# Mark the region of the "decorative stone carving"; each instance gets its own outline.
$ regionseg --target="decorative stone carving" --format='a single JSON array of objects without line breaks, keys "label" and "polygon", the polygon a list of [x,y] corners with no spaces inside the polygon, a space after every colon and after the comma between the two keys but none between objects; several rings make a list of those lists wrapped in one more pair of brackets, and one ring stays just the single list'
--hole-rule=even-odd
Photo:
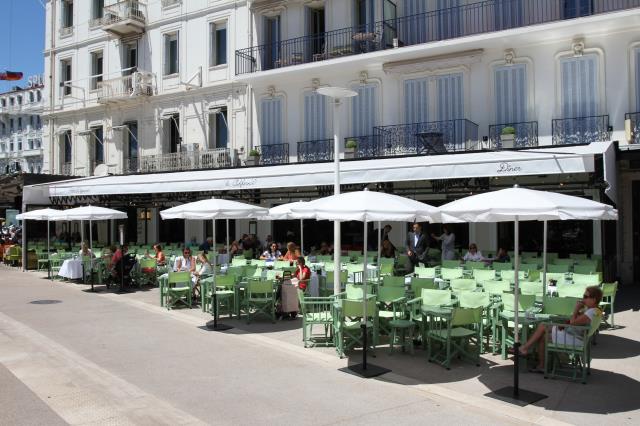
[{"label": "decorative stone carving", "polygon": [[267,93],[269,97],[273,98],[275,95],[276,90],[275,86],[271,85],[267,87]]},{"label": "decorative stone carving", "polygon": [[574,57],[579,57],[583,56],[585,47],[584,42],[584,41],[580,39],[574,41],[571,46],[573,53]]},{"label": "decorative stone carving", "polygon": [[513,65],[514,63],[515,55],[515,51],[512,49],[506,49],[504,52],[504,57],[505,65]]},{"label": "decorative stone carving", "polygon": [[367,71],[361,71],[359,74],[359,79],[361,84],[366,84],[369,77]]}]

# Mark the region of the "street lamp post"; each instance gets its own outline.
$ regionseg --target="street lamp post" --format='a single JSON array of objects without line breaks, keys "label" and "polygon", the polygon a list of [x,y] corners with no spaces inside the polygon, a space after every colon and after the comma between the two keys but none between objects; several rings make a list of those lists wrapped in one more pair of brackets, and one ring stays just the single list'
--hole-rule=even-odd
[{"label": "street lamp post", "polygon": [[[317,89],[317,93],[330,98],[333,102],[333,119],[334,141],[334,195],[340,194],[340,158],[339,154],[340,150],[340,127],[339,122],[340,118],[339,111],[342,103],[342,99],[353,97],[359,95],[355,91],[339,87],[323,87]],[[341,238],[340,221],[334,221],[334,294],[341,293],[340,272]]]}]

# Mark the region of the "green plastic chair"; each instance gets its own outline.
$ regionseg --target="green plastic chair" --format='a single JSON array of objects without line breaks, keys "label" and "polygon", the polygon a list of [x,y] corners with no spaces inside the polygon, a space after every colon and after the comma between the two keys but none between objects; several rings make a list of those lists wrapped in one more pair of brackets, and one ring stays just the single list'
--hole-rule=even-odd
[{"label": "green plastic chair", "polygon": [[567,297],[582,298],[585,290],[589,285],[585,284],[572,283],[574,284],[565,283],[557,286],[557,293],[559,297]]},{"label": "green plastic chair", "polygon": [[382,286],[385,287],[399,287],[403,289],[404,289],[405,283],[405,277],[403,276],[384,276],[382,282]]},{"label": "green plastic chair", "polygon": [[[338,301],[337,305],[334,308],[334,332],[335,348],[341,359],[345,356],[345,352],[357,346],[363,347],[361,327],[361,323],[363,319],[363,301],[343,299]],[[372,299],[367,301],[367,317],[366,319],[367,333],[372,336],[367,338],[368,346],[372,351],[378,343],[378,315],[375,301]]]},{"label": "green plastic chair", "polygon": [[470,279],[458,278],[456,279],[452,279],[450,282],[451,291],[456,295],[461,292],[465,292],[474,291],[477,287],[475,279]]},{"label": "green plastic chair", "polygon": [[411,280],[411,292],[413,296],[420,295],[423,288],[428,289],[439,289],[439,285],[435,283],[434,278],[425,278],[413,277]]},{"label": "green plastic chair", "polygon": [[[501,347],[502,359],[507,359],[507,347],[513,346],[514,336],[514,332],[520,332],[520,330],[512,330],[514,327],[513,319],[502,317],[500,322],[501,326]],[[515,316],[516,309],[515,304],[515,295],[511,294],[502,294],[502,311],[512,316]],[[521,294],[519,297],[518,307],[517,311],[521,313],[533,307],[535,303],[535,295],[525,295]],[[520,323],[519,327],[523,327],[522,323]]]},{"label": "green plastic chair", "polygon": [[600,274],[583,274],[573,273],[571,277],[572,283],[589,286],[599,286],[601,283]]},{"label": "green plastic chair", "polygon": [[511,291],[511,284],[507,281],[493,280],[488,281],[482,281],[481,286],[485,292],[489,293],[492,296],[502,296],[503,293],[507,293]]},{"label": "green plastic chair", "polygon": [[488,281],[495,280],[496,278],[496,271],[491,269],[473,269],[473,276],[477,283],[480,283],[484,281]]},{"label": "green plastic chair", "polygon": [[150,285],[155,286],[157,283],[157,263],[156,259],[148,258],[144,258],[139,261],[140,272],[136,278],[139,287],[146,285]]},{"label": "green plastic chair", "polygon": [[[511,283],[515,283],[515,270],[511,269],[509,270],[504,270],[500,271],[500,274],[501,280],[510,282]],[[523,270],[519,270],[518,276],[520,281],[524,281],[526,277],[526,272]]]},{"label": "green plastic chair", "polygon": [[547,285],[550,285],[550,281],[555,280],[558,285],[562,285],[566,283],[567,281],[567,274],[563,272],[547,272],[546,277],[547,281]]},{"label": "green plastic chair", "polygon": [[414,273],[417,277],[422,278],[434,278],[436,277],[437,269],[434,267],[424,267],[416,266],[414,270]]},{"label": "green plastic chair", "polygon": [[440,274],[442,279],[446,280],[450,280],[460,278],[464,277],[463,276],[463,269],[461,268],[448,268],[442,267],[440,270]]},{"label": "green plastic chair", "polygon": [[[204,292],[201,292],[201,297],[203,297],[203,304],[209,305],[212,301],[213,294],[209,286],[213,283],[215,283],[216,298],[217,304],[217,308],[215,312],[218,316],[222,313],[226,313],[231,318],[233,317],[233,313],[238,312],[236,304],[235,294],[236,278],[234,275],[216,275],[214,280],[213,280],[208,284],[207,293],[206,295],[208,300],[204,300]],[[211,307],[211,313],[214,313],[212,305]]]},{"label": "green plastic chair", "polygon": [[447,290],[440,290],[422,289],[420,299],[421,297],[422,306],[436,307],[447,306],[452,306],[454,302],[453,295],[451,291]]},{"label": "green plastic chair", "polygon": [[406,299],[402,299],[404,300],[393,304],[393,317],[388,322],[388,326],[390,330],[390,355],[392,355],[397,342],[401,345],[403,353],[407,348],[410,354],[414,354],[414,332],[416,324],[411,319],[407,306]]},{"label": "green plastic chair", "polygon": [[269,280],[250,280],[247,285],[246,301],[247,313],[247,324],[250,324],[251,322],[256,316],[261,314],[271,319],[272,323],[275,323],[275,299],[273,282]]},{"label": "green plastic chair", "polygon": [[610,327],[615,329],[615,323],[614,319],[615,307],[614,309],[615,298],[617,291],[618,284],[617,281],[612,283],[603,283],[601,287],[603,294],[602,300],[600,304],[601,309],[606,313],[608,307],[609,312],[605,322],[609,323],[610,318]]},{"label": "green plastic chair", "polygon": [[480,261],[468,261],[464,263],[464,268],[470,270],[486,270],[487,266],[484,262]]},{"label": "green plastic chair", "polygon": [[[308,297],[303,290],[298,289],[298,297],[303,324],[303,343],[305,348],[319,346],[331,346],[334,344],[333,335],[333,309],[334,297]],[[313,326],[320,326],[323,331],[323,335],[313,335]]]},{"label": "green plastic chair", "polygon": [[244,256],[238,257],[237,256],[233,258],[231,262],[231,266],[244,266],[247,264],[247,260]]},{"label": "green plastic chair", "polygon": [[192,294],[191,281],[191,274],[187,271],[183,271],[179,272],[169,272],[168,276],[167,287],[165,290],[165,305],[169,310],[180,304],[182,304],[190,308],[192,307],[191,292]]},{"label": "green plastic chair", "polygon": [[539,302],[543,300],[544,291],[542,282],[536,281],[520,281],[519,284],[519,288],[522,295],[534,295]]},{"label": "green plastic chair", "polygon": [[[455,308],[450,315],[435,319],[429,322],[429,329],[427,333],[427,357],[430,362],[437,362],[449,370],[452,359],[460,359],[469,361],[479,366],[481,347],[482,308]],[[439,344],[439,350],[435,349],[435,344]],[[475,340],[475,345],[470,344]]]},{"label": "green plastic chair", "polygon": [[543,308],[542,313],[550,315],[561,316],[571,316],[576,305],[576,302],[580,299],[573,297],[545,297],[543,301]]},{"label": "green plastic chair", "polygon": [[383,286],[378,289],[377,299],[378,309],[378,313],[380,324],[380,331],[385,334],[391,334],[388,322],[396,317],[398,312],[400,311],[407,300],[405,296],[405,292],[403,287]]},{"label": "green plastic chair", "polygon": [[553,263],[556,264],[563,264],[570,265],[572,268],[575,263],[575,261],[574,259],[560,258],[556,258],[558,259],[554,259]]},{"label": "green plastic chair", "polygon": [[[326,297],[334,294],[334,271],[326,271],[325,289],[322,291],[320,295]],[[347,270],[340,270],[340,278],[341,288],[347,285],[348,279],[348,274]]]},{"label": "green plastic chair", "polygon": [[460,261],[458,260],[442,260],[441,265],[442,269],[443,268],[453,269],[460,268]]},{"label": "green plastic chair", "polygon": [[37,262],[37,270],[40,271],[45,269],[48,270],[49,268],[49,253],[43,252],[41,252],[37,254],[38,259]]},{"label": "green plastic chair", "polygon": [[547,267],[547,273],[566,273],[570,272],[570,265],[566,264],[548,264]]}]

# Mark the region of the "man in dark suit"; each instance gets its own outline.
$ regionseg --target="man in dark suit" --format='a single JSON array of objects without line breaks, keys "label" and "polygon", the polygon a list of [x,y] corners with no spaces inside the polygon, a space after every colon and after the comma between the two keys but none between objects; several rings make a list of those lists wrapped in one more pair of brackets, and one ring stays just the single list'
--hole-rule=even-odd
[{"label": "man in dark suit", "polygon": [[413,223],[413,232],[409,232],[407,242],[407,254],[409,258],[409,262],[406,266],[408,271],[412,272],[419,262],[426,264],[428,249],[428,238],[422,231],[422,225],[419,223]]}]

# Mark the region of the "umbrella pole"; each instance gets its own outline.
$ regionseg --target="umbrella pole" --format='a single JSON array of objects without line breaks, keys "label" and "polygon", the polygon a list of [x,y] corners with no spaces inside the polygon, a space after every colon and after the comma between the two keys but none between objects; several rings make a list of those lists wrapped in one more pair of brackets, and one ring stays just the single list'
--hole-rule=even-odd
[{"label": "umbrella pole", "polygon": [[378,247],[377,262],[378,270],[380,270],[381,264],[381,223],[382,222],[378,221],[378,231],[377,235],[378,241]]},{"label": "umbrella pole", "polygon": [[546,278],[547,272],[547,245],[548,225],[548,221],[544,219],[543,226],[543,283],[543,304],[547,294],[547,282]]},{"label": "umbrella pole", "polygon": [[[217,258],[217,254],[214,248],[213,259],[212,302],[211,312],[213,316],[213,320],[206,323],[207,330],[216,331],[222,331],[234,328],[228,325],[218,323],[217,317],[218,317],[217,293],[216,288],[216,280]],[[212,221],[212,234],[214,247],[215,249],[216,241],[216,220],[215,217]],[[203,290],[201,287],[201,293]],[[228,219],[227,222],[228,225]]]},{"label": "umbrella pole", "polygon": [[48,277],[51,278],[51,274],[50,255],[51,255],[50,248],[50,221],[51,220],[47,219],[47,253]]},{"label": "umbrella pole", "polygon": [[301,232],[300,241],[300,253],[304,258],[304,231],[303,226],[304,228],[304,222],[303,224],[304,219],[301,218],[300,221],[300,234]]},{"label": "umbrella pole", "polygon": [[[226,249],[227,257],[227,264],[230,264],[230,247],[229,228],[229,219],[226,219],[226,241],[227,251]],[[215,238],[213,242],[214,246],[214,250],[217,256],[217,251],[215,250],[216,244]]]},{"label": "umbrella pole", "polygon": [[340,260],[341,254],[341,247],[340,222],[336,220],[334,223],[334,295],[338,295],[341,291],[340,274],[341,276],[341,264]]},{"label": "umbrella pole", "polygon": [[90,273],[91,287],[91,291],[94,291],[93,272],[93,256],[92,235],[92,221],[91,219],[89,220],[90,226],[89,232],[90,246]]},{"label": "umbrella pole", "polygon": [[515,260],[514,269],[515,271],[514,300],[514,373],[513,396],[518,399],[519,395],[519,349],[520,345],[519,332],[519,255],[519,222],[518,217],[516,214],[514,224],[514,256]]}]

